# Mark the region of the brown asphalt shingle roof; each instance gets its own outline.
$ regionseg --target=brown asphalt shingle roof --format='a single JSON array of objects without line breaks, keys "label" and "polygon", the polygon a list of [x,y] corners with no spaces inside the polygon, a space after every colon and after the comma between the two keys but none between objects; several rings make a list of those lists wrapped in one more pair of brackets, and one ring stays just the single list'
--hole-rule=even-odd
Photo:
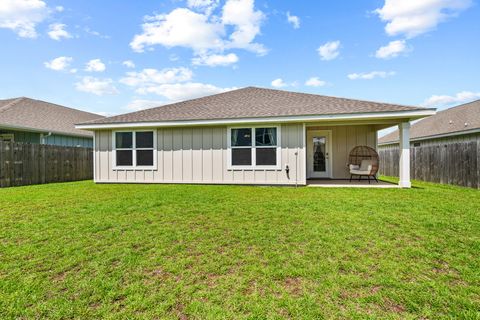
[{"label": "brown asphalt shingle roof", "polygon": [[24,97],[19,98],[0,100],[0,129],[2,126],[9,127],[19,127],[39,131],[60,133],[77,136],[92,136],[92,133],[83,130],[75,129],[75,124],[81,122],[89,121],[104,117],[99,115],[70,108],[38,100],[31,99]]},{"label": "brown asphalt shingle roof", "polygon": [[[414,139],[444,134],[480,129],[480,99],[469,103],[454,107],[441,111],[430,117],[421,120],[411,126],[410,133],[410,138]],[[399,141],[399,134],[397,130],[379,139],[380,144],[390,143]]]},{"label": "brown asphalt shingle roof", "polygon": [[201,120],[247,118],[288,116],[340,114],[420,110],[424,108],[349,99],[318,95],[252,87],[248,87],[236,90],[186,101],[135,112],[91,121],[87,124],[105,124],[166,121]]}]

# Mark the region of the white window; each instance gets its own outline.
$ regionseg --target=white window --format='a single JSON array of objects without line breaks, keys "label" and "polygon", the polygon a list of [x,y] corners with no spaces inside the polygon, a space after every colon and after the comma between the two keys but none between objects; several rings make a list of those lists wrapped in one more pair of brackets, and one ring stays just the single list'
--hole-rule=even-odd
[{"label": "white window", "polygon": [[114,131],[112,140],[113,144],[113,169],[156,169],[156,134],[155,130],[139,130],[137,131]]},{"label": "white window", "polygon": [[0,140],[7,142],[14,142],[14,134],[0,134]]},{"label": "white window", "polygon": [[228,128],[228,169],[281,169],[281,161],[280,157],[281,153],[280,142],[280,127],[276,126],[257,126],[253,127],[247,126],[242,127],[236,127]]}]

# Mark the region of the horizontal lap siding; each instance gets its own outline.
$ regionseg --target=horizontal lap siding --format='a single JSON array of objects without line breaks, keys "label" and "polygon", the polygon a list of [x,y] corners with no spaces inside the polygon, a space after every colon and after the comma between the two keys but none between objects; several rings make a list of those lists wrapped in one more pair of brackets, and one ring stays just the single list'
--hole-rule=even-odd
[{"label": "horizontal lap siding", "polygon": [[[300,185],[305,183],[304,163],[303,130],[303,124],[286,124],[281,126],[281,170],[227,170],[227,127],[203,127],[165,128],[157,129],[157,170],[112,170],[112,131],[96,131],[95,162],[95,176],[97,182],[164,183],[185,183],[258,184],[295,184],[296,180]],[[287,164],[291,170],[288,177],[285,171]]]},{"label": "horizontal lap siding", "polygon": [[74,146],[89,147],[91,148],[93,144],[93,140],[92,138],[84,137],[72,136],[56,134],[51,134],[53,135],[45,135],[44,138],[44,143],[46,144],[64,146]]}]

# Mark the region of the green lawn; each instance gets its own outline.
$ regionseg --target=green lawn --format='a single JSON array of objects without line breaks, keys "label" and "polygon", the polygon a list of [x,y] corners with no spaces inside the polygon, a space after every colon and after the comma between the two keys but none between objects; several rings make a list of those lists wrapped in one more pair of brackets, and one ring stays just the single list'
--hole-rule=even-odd
[{"label": "green lawn", "polygon": [[388,189],[352,189],[228,186],[162,185],[97,185],[88,181],[82,182],[0,189],[0,318],[92,318],[253,319],[390,318],[394,319],[480,318],[480,190],[418,183],[410,190]]}]

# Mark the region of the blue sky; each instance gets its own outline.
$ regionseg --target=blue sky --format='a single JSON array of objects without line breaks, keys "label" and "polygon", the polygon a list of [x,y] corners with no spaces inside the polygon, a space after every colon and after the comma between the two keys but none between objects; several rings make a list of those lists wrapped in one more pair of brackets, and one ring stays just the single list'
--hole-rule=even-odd
[{"label": "blue sky", "polygon": [[3,47],[0,53],[0,98],[26,96],[103,114],[116,114],[250,85],[396,103],[431,106],[443,108],[480,98],[480,40],[480,7],[474,0],[388,0],[366,1],[291,1],[238,0],[98,1],[0,0],[0,39]]}]

